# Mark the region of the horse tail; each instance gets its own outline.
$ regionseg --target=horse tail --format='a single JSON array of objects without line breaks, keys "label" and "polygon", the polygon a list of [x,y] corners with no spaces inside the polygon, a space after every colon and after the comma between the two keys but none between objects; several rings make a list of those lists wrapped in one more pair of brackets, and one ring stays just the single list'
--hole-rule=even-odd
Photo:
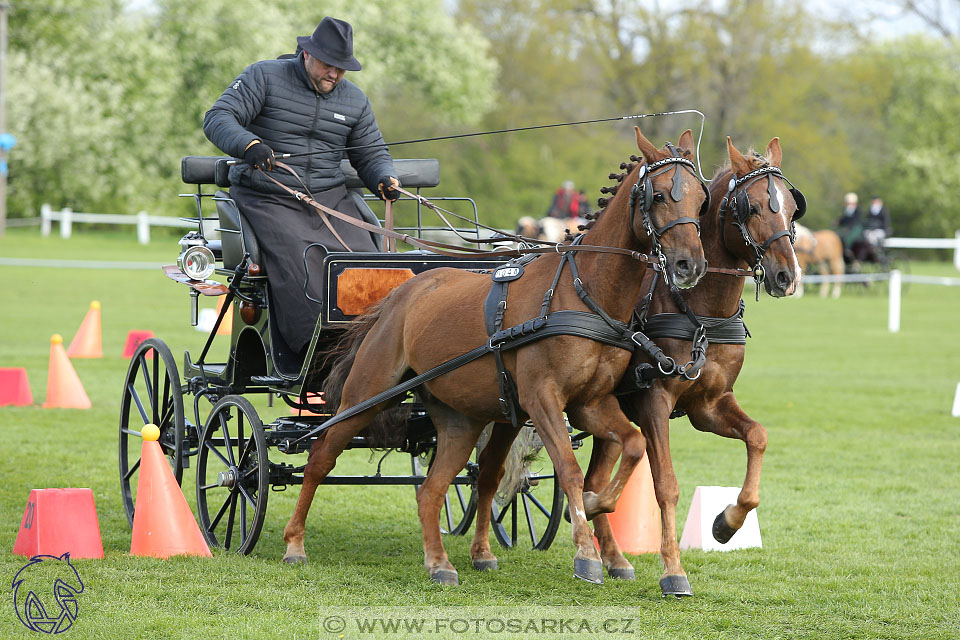
[{"label": "horse tail", "polygon": [[[504,474],[497,488],[496,501],[502,505],[509,503],[523,487],[524,482],[528,476],[531,464],[537,459],[543,448],[543,443],[533,427],[524,426],[519,431],[503,464]],[[482,451],[492,434],[492,425],[487,425],[479,440],[478,445]]]},{"label": "horse tail", "polygon": [[[322,384],[324,403],[335,410],[340,406],[345,383],[354,366],[357,354],[365,338],[384,313],[387,301],[392,297],[391,293],[353,321],[351,325],[330,348],[321,353],[317,361],[322,362],[320,368],[329,370]],[[396,406],[392,406],[380,412],[365,429],[364,433],[368,438],[371,450],[386,450],[401,446],[406,438],[408,417],[410,413],[410,404],[401,404],[406,394],[395,399]]]}]

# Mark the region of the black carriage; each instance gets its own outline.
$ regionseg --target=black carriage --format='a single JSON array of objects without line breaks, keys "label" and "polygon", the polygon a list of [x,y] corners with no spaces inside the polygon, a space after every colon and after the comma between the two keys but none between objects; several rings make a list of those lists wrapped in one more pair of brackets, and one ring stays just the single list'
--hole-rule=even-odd
[{"label": "black carriage", "polygon": [[[277,460],[278,455],[308,452],[314,439],[304,437],[330,418],[332,409],[317,403],[325,374],[317,354],[367,307],[408,277],[431,268],[489,269],[505,260],[493,258],[456,258],[425,251],[362,253],[335,252],[316,244],[307,249],[320,253],[310,261],[320,269],[312,274],[322,310],[304,358],[288,347],[273,320],[269,275],[262,266],[257,240],[226,189],[229,157],[185,157],[181,166],[181,178],[197,192],[183,195],[196,201],[196,228],[181,239],[178,264],[164,267],[165,275],[188,286],[192,325],[198,325],[198,296],[226,296],[224,305],[198,356],[185,351],[181,374],[176,359],[162,339],[151,338],[141,343],[132,357],[124,383],[119,430],[119,462],[123,503],[132,526],[140,450],[138,439],[143,425],[151,422],[160,428],[159,442],[179,483],[186,469],[195,465],[198,519],[208,544],[248,555],[255,545],[263,524],[270,490],[302,483],[303,467]],[[495,536],[503,546],[522,545],[525,538],[534,549],[548,549],[556,534],[563,509],[563,495],[548,460],[541,470],[530,469],[516,494],[494,504],[492,518]],[[406,423],[397,427],[405,435],[393,448],[411,456],[410,476],[328,476],[323,484],[386,485],[420,485],[436,451],[436,432],[425,410],[410,395]],[[451,486],[440,518],[443,532],[462,536],[469,528],[477,510],[476,463],[471,461]],[[402,185],[409,189],[434,187],[440,182],[437,160],[397,160]],[[271,394],[300,412],[263,424],[246,394]],[[366,221],[381,227],[383,223],[368,206],[355,171],[344,161],[347,185]],[[227,361],[207,362],[210,349],[227,312],[233,317]],[[404,198],[417,208],[416,227],[398,228],[420,238],[425,230],[420,201]],[[350,448],[369,448],[372,444],[364,433],[354,438]],[[212,271],[226,278],[226,284],[207,279]],[[210,228],[219,231],[220,240],[207,239]],[[203,216],[213,201],[217,216]],[[374,233],[376,246],[391,248]]]}]

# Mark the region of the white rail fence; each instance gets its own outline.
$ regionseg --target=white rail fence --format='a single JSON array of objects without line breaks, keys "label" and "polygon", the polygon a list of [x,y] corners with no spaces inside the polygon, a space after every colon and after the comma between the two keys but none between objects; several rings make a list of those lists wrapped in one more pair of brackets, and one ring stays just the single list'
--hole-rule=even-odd
[{"label": "white rail fence", "polygon": [[926,238],[892,237],[884,240],[884,247],[889,248],[926,249],[954,249],[954,266],[960,271],[960,230],[956,230],[954,238]]},{"label": "white rail fence", "polygon": [[895,269],[887,273],[855,274],[832,276],[834,275],[803,275],[803,284],[818,284],[826,282],[855,283],[866,283],[878,281],[889,280],[888,329],[892,334],[900,331],[902,283],[908,283],[960,287],[960,278],[953,278],[904,274]]},{"label": "white rail fence", "polygon": [[68,208],[64,208],[58,211],[54,210],[47,203],[41,206],[40,224],[42,236],[50,236],[53,222],[59,222],[61,238],[67,239],[71,237],[73,223],[96,223],[103,224],[136,225],[138,242],[145,245],[150,243],[150,227],[155,226],[190,228],[196,228],[196,224],[175,218],[164,216],[153,216],[144,211],[140,211],[136,214],[111,214],[75,212]]}]

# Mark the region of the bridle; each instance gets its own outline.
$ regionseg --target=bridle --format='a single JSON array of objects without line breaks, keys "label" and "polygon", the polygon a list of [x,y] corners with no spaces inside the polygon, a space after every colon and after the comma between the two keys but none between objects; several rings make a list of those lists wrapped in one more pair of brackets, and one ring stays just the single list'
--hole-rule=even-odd
[{"label": "bridle", "polygon": [[[728,210],[732,212],[731,219],[740,232],[745,244],[751,249],[754,257],[753,276],[758,288],[765,278],[765,272],[761,263],[766,252],[773,243],[780,238],[787,236],[792,246],[796,240],[795,221],[803,216],[806,210],[805,198],[783,174],[779,167],[771,165],[754,170],[740,178],[732,177],[729,182],[727,193],[721,202],[719,214],[720,229],[722,230]],[[747,220],[750,213],[750,203],[747,190],[754,182],[766,178],[770,209],[775,213],[780,212],[780,201],[774,179],[775,175],[791,186],[789,190],[795,200],[797,207],[795,212],[786,228],[771,234],[762,245],[754,239],[747,226]],[[721,232],[726,247],[725,235]]]},{"label": "bridle", "polygon": [[698,180],[705,194],[705,200],[698,215],[703,215],[709,207],[710,195],[706,186],[697,174],[695,164],[686,158],[680,156],[675,147],[667,142],[667,146],[673,155],[649,164],[645,163],[640,167],[636,182],[631,189],[629,199],[629,215],[630,229],[634,227],[636,211],[639,203],[642,227],[651,240],[651,253],[657,256],[660,261],[661,270],[666,278],[669,274],[660,242],[662,235],[671,228],[680,224],[695,224],[699,237],[700,231],[699,220],[688,216],[677,217],[661,227],[655,227],[651,215],[651,211],[654,201],[653,178],[674,169],[670,196],[675,203],[682,199],[682,187],[681,170],[685,168]]}]

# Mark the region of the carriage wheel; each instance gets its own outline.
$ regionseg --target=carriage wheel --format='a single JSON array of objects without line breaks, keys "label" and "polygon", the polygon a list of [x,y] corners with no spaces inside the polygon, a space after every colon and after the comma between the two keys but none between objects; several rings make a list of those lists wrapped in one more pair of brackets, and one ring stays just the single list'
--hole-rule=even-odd
[{"label": "carriage wheel", "polygon": [[201,530],[210,547],[221,547],[246,555],[250,553],[257,542],[264,520],[268,496],[269,464],[266,441],[262,424],[254,408],[246,398],[228,394],[214,405],[204,427],[200,442],[197,465],[197,507]]},{"label": "carriage wheel", "polygon": [[141,431],[144,425],[152,423],[160,429],[159,444],[168,459],[177,482],[181,483],[183,467],[182,462],[185,425],[181,383],[175,360],[171,352],[162,340],[150,338],[139,345],[131,360],[126,377],[122,396],[119,429],[119,466],[122,498],[129,525],[133,524],[141,449]]},{"label": "carriage wheel", "polygon": [[564,495],[552,466],[548,462],[549,472],[540,472],[529,470],[518,491],[510,502],[502,506],[495,499],[492,508],[492,527],[497,540],[503,547],[512,548],[522,543],[522,538],[528,538],[533,550],[545,550],[549,548],[557,533],[562,518]]},{"label": "carriage wheel", "polygon": [[[468,479],[468,484],[450,484],[439,515],[441,532],[445,534],[461,536],[467,532],[476,514],[478,499],[476,489],[476,464],[472,459],[468,464],[466,473],[458,474],[458,480]],[[414,477],[424,477],[425,473],[422,458],[411,454],[412,470]],[[428,467],[432,464],[436,453],[436,448],[431,449]],[[415,486],[418,491],[422,483],[418,483]]]}]

